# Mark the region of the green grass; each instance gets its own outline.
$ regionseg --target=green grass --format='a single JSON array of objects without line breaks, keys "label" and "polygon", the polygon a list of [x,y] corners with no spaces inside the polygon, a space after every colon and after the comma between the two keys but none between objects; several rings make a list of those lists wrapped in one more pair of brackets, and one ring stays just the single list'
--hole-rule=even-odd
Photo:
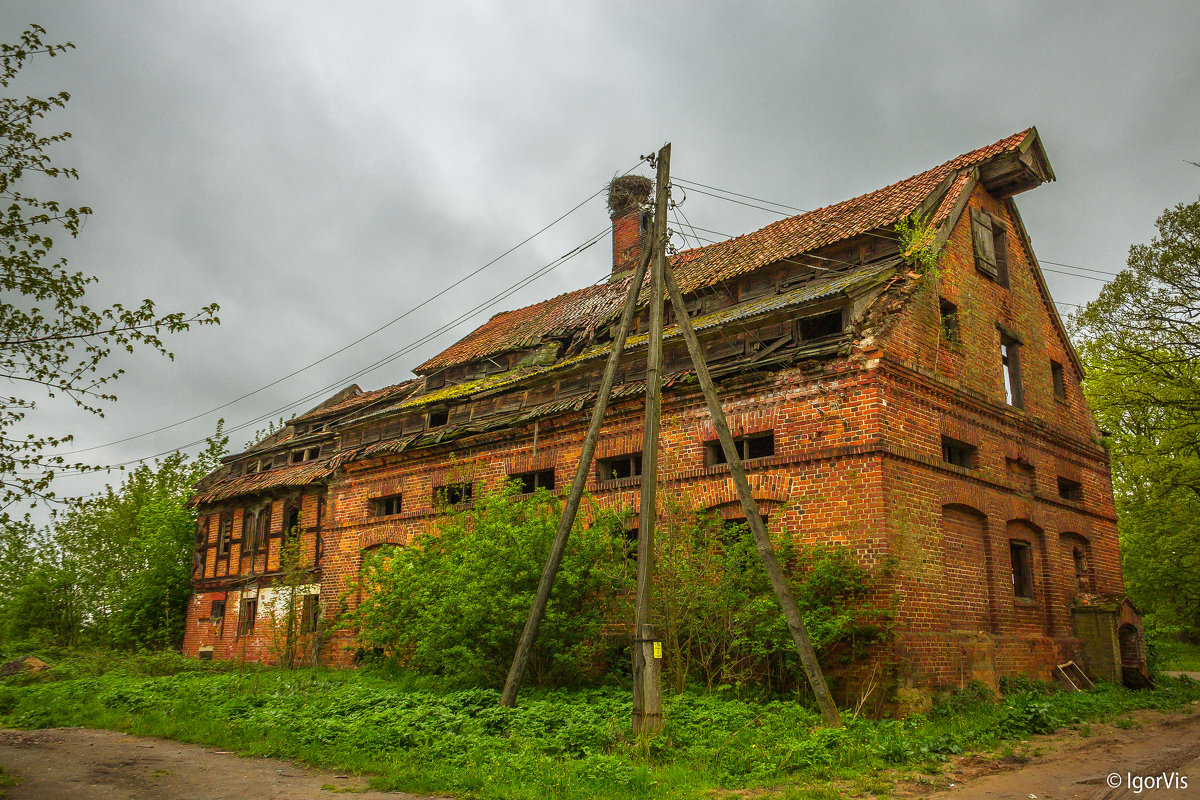
[{"label": "green grass", "polygon": [[1200,644],[1187,643],[1168,640],[1160,640],[1157,645],[1158,655],[1158,667],[1163,670],[1200,671]]},{"label": "green grass", "polygon": [[697,692],[666,697],[663,734],[640,742],[628,734],[631,707],[626,688],[526,691],[515,710],[498,706],[499,693],[489,689],[438,691],[407,675],[351,671],[239,669],[166,655],[123,657],[108,655],[58,658],[49,674],[0,679],[0,725],[29,728],[68,726],[100,727],[198,742],[247,754],[297,758],[319,767],[373,774],[372,787],[480,798],[692,798],[725,796],[718,790],[777,786],[784,797],[834,797],[844,785],[884,791],[897,776],[937,772],[948,754],[999,748],[1003,743],[1085,720],[1113,720],[1137,708],[1171,709],[1200,698],[1200,683],[1169,681],[1153,691],[1135,693],[1110,685],[1085,694],[1063,694],[1032,682],[1013,686],[1005,702],[995,703],[980,689],[950,698],[931,713],[900,721],[851,719],[843,730],[819,727],[819,714],[795,701],[739,699]]}]

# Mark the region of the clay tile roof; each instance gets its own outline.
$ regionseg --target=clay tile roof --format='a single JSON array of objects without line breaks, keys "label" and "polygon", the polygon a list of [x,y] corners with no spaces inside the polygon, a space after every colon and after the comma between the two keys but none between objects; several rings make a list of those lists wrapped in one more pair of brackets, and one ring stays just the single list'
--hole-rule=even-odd
[{"label": "clay tile roof", "polygon": [[239,496],[253,494],[276,488],[307,485],[327,477],[333,472],[333,464],[327,459],[323,461],[286,466],[249,475],[222,479],[196,492],[191,501],[192,506],[213,503]]},{"label": "clay tile roof", "polygon": [[[964,171],[1006,152],[1016,152],[1034,131],[1030,128],[955,158],[929,170],[855,198],[772,223],[757,231],[726,241],[678,253],[670,259],[682,292],[687,294],[778,261],[873,230],[891,226],[915,209],[957,172]],[[446,367],[516,349],[533,346],[549,337],[602,324],[616,316],[628,285],[628,278],[568,293],[537,304],[497,315],[454,345],[415,368],[417,373],[430,373]],[[956,176],[951,193],[966,186],[963,176]]]}]

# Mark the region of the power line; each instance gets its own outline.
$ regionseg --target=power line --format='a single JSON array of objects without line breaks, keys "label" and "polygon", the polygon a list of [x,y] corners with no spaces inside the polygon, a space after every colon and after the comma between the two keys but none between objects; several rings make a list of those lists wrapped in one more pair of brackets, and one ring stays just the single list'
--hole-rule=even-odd
[{"label": "power line", "polygon": [[[694,191],[707,196],[774,214],[780,213],[774,209],[739,201],[722,195],[730,195],[754,201],[801,213],[813,213],[809,210],[785,204],[682,178],[677,177],[673,179],[686,186],[692,186]],[[1108,276],[1116,277],[1118,273],[1038,258],[1039,264],[1049,264]],[[818,224],[835,227],[832,223],[821,220],[813,220]],[[881,235],[867,230],[867,235],[879,236]],[[695,187],[702,187],[713,191],[707,192]],[[1073,275],[1076,277],[1090,277],[1081,275]],[[1051,272],[1059,272],[1056,270],[1043,270]],[[715,231],[706,231],[723,235]],[[1063,271],[1063,275],[1072,275]],[[723,194],[712,194],[717,191]]]},{"label": "power line", "polygon": [[[192,422],[226,408],[260,393],[304,372],[338,355],[383,331],[477,275],[531,241],[588,203],[607,189],[607,184],[540,229],[473,271],[384,324],[330,353],[279,378],[219,405],[170,424],[110,442],[66,452],[58,455],[71,456],[106,448],[162,432]],[[641,164],[641,160],[622,174],[627,174]]]},{"label": "power line", "polygon": [[[606,227],[563,255],[544,265],[454,319],[406,346],[359,370],[287,404],[264,413],[248,421],[222,430],[227,433],[245,429],[323,396],[328,392],[370,373],[409,353],[452,329],[468,319],[492,307],[539,278],[543,277],[600,241],[610,230]],[[139,463],[167,455],[178,450],[183,450],[205,443],[209,436],[182,445],[170,448],[148,456],[107,465],[111,467],[121,467]],[[61,472],[56,477],[70,477],[91,472]]]}]

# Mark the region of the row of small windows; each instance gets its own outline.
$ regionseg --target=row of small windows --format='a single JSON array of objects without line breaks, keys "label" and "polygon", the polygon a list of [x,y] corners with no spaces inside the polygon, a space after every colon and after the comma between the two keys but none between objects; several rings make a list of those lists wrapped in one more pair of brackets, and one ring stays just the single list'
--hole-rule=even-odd
[{"label": "row of small windows", "polygon": [[[631,453],[596,460],[596,480],[602,482],[637,477],[642,473],[642,453]],[[735,438],[734,443],[740,458],[746,461],[772,456],[775,452],[773,431]],[[510,481],[518,482],[520,494],[532,494],[541,488],[552,492],[556,487],[554,469],[544,469],[508,475]],[[473,483],[464,482],[435,487],[433,491],[433,506],[438,507],[464,505],[473,499]],[[370,515],[378,517],[400,514],[403,508],[402,494],[371,498]],[[706,464],[715,465],[728,463],[718,441],[705,444]]]},{"label": "row of small windows", "polygon": [[[974,445],[945,436],[941,436],[942,459],[945,463],[968,470],[979,470],[978,448]],[[1036,487],[1034,466],[1018,459],[1006,459],[1006,470],[1010,478],[1017,481],[1025,490],[1032,491]],[[1060,498],[1076,502],[1082,502],[1084,498],[1082,483],[1063,476],[1057,476],[1057,491]]]},{"label": "row of small windows", "polygon": [[[320,594],[311,593],[303,596],[299,614],[300,633],[307,634],[315,632],[318,625],[320,610]],[[258,612],[257,598],[248,598],[240,601],[236,636],[241,637],[253,632]],[[223,633],[226,610],[226,602],[222,600],[214,600],[211,605],[209,621],[214,626],[219,627]]]},{"label": "row of small windows", "polygon": [[[1000,360],[1004,383],[1006,404],[1019,408],[1023,407],[1023,390],[1021,378],[1021,343],[1017,338],[1001,331],[1000,352]],[[955,345],[961,344],[961,331],[957,306],[951,301],[944,298],[939,298],[940,336],[949,343]],[[1067,400],[1064,368],[1062,363],[1052,359],[1049,363],[1054,396],[1059,400]]]}]

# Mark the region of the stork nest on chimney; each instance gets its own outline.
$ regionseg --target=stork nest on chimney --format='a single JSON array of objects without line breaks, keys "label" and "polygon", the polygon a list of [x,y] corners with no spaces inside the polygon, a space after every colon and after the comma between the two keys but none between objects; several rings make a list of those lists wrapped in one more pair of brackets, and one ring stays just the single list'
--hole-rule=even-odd
[{"label": "stork nest on chimney", "polygon": [[614,178],[609,185],[607,199],[608,209],[611,217],[633,210],[640,209],[648,203],[650,195],[654,187],[654,183],[650,178],[638,175],[628,175]]}]

